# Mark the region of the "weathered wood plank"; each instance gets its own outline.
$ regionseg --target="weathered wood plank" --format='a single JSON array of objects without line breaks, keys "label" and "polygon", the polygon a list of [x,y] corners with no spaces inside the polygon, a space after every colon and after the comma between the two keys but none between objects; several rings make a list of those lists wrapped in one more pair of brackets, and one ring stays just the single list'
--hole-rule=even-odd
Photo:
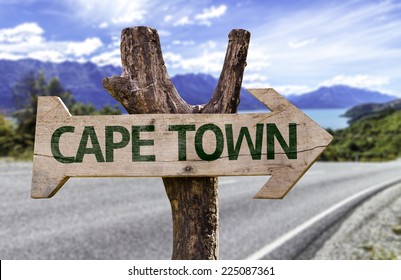
[{"label": "weathered wood plank", "polygon": [[[265,104],[274,109],[271,113],[253,114],[149,114],[114,116],[71,116],[58,97],[40,97],[38,111],[34,161],[33,197],[47,197],[54,194],[69,177],[184,177],[274,175],[267,186],[257,194],[257,198],[280,198],[285,195],[331,141],[331,136],[310,119],[272,89],[265,90],[249,90],[257,97],[264,100]],[[47,178],[43,175],[46,170],[51,170]]]}]

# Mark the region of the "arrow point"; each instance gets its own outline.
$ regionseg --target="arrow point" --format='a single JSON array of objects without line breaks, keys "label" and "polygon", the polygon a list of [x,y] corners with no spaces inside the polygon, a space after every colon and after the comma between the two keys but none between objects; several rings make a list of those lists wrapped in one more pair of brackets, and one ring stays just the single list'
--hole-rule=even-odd
[{"label": "arrow point", "polygon": [[271,111],[280,113],[284,117],[291,116],[291,121],[297,123],[303,130],[303,136],[301,136],[300,148],[297,152],[299,155],[297,160],[282,166],[271,171],[271,177],[254,197],[256,199],[280,199],[284,197],[310,167],[329,144],[334,137],[326,131],[303,113],[299,109],[278,93],[273,88],[262,88],[260,89],[247,89],[252,95],[268,107]]},{"label": "arrow point", "polygon": [[45,127],[45,123],[51,122],[55,119],[60,118],[70,117],[71,115],[66,107],[60,98],[55,96],[38,97],[38,106],[36,128],[35,143],[33,163],[33,172],[31,188],[31,198],[50,198],[61,188],[68,179],[68,177],[61,175],[53,168],[54,162],[49,160],[49,157],[42,153],[40,148],[43,146],[43,142],[45,141],[40,132],[41,126]]},{"label": "arrow point", "polygon": [[271,174],[270,178],[254,197],[254,199],[282,199],[294,186],[302,177],[307,171],[313,163],[312,161],[306,165],[301,166],[296,164],[293,166],[287,166],[283,168],[274,169]]},{"label": "arrow point", "polygon": [[45,176],[48,174],[38,174],[33,176],[31,188],[31,198],[37,199],[50,198],[55,195],[58,191],[65,183],[68,179],[68,177],[61,177],[57,178]]},{"label": "arrow point", "polygon": [[309,151],[309,156],[311,160],[304,160],[300,162],[295,162],[291,165],[275,169],[271,172],[271,176],[270,178],[254,197],[254,199],[282,199],[293,187],[297,183],[313,164],[317,159],[322,152],[326,149],[332,138],[332,137],[328,132],[325,142],[323,147],[317,147],[313,150]]},{"label": "arrow point", "polygon": [[49,198],[55,195],[60,188],[65,184],[69,177],[64,176],[57,173],[52,169],[47,167],[50,166],[46,162],[45,158],[41,156],[35,155],[33,165],[33,173],[31,187],[31,197],[36,199]]},{"label": "arrow point", "polygon": [[296,183],[290,183],[288,186],[288,183],[284,181],[278,180],[277,180],[275,176],[272,176],[266,183],[256,194],[253,198],[254,199],[282,199],[291,189],[295,184]]}]

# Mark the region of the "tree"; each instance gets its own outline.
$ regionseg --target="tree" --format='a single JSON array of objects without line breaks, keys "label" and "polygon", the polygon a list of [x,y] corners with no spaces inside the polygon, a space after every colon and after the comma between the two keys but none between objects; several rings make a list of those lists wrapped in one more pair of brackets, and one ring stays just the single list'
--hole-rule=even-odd
[{"label": "tree", "polygon": [[96,108],[91,104],[87,105],[83,103],[79,102],[78,103],[74,103],[73,106],[70,107],[69,110],[72,115],[96,115]]},{"label": "tree", "polygon": [[37,97],[48,95],[47,84],[43,71],[36,75],[32,72],[29,72],[18,81],[14,86],[12,90],[14,102],[17,110],[13,115],[16,119],[17,126],[16,133],[19,139],[20,144],[25,147],[33,147],[36,120],[37,104]]},{"label": "tree", "polygon": [[0,156],[4,157],[5,156],[9,156],[11,153],[13,149],[14,138],[15,136],[14,130],[11,124],[4,116],[4,115],[0,114]]},{"label": "tree", "polygon": [[121,111],[118,105],[110,106],[112,105],[106,104],[105,106],[98,111],[99,115],[120,115],[121,113]]},{"label": "tree", "polygon": [[34,72],[28,72],[19,80],[16,82],[12,89],[12,92],[14,104],[17,109],[17,111],[26,108],[31,100],[31,96],[38,95],[35,91],[35,84],[36,76]]},{"label": "tree", "polygon": [[75,99],[70,91],[64,89],[60,82],[57,78],[52,78],[49,82],[47,88],[48,94],[46,95],[53,96],[57,96],[61,98],[66,106],[69,108],[73,107],[76,103]]},{"label": "tree", "polygon": [[79,102],[76,102],[71,92],[65,89],[57,78],[51,78],[48,83],[43,72],[36,73],[30,72],[17,81],[12,90],[14,102],[17,110],[13,115],[16,120],[16,127],[14,137],[14,152],[20,153],[27,149],[32,151],[33,148],[36,124],[37,102],[39,96],[56,96],[60,97],[73,115],[85,115],[108,114],[121,114],[121,110],[117,107],[113,107],[107,105],[99,111],[91,104],[87,105]]}]

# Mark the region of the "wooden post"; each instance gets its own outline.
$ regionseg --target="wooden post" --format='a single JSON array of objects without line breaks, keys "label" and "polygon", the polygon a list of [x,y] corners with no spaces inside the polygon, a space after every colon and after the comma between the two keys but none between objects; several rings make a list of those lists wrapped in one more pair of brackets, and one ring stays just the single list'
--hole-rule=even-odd
[{"label": "wooden post", "polygon": [[[250,38],[250,34],[247,30],[235,29],[230,32],[224,65],[216,88],[208,104],[192,106],[186,103],[179,95],[169,77],[163,58],[158,34],[155,29],[141,26],[123,29],[121,36],[122,75],[103,79],[102,83],[104,88],[118,101],[123,105],[130,114],[173,113],[187,114],[192,113],[236,113],[239,102],[240,92]],[[218,177],[189,177],[187,178],[163,178],[166,191],[171,204],[173,223],[173,248],[172,259],[218,259]]]}]

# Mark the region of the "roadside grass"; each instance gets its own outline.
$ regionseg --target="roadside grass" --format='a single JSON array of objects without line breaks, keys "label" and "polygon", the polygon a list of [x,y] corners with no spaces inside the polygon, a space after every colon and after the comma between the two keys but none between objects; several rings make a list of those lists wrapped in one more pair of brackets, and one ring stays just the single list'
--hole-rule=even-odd
[{"label": "roadside grass", "polygon": [[[363,250],[367,255],[357,257],[357,259],[383,260],[401,260],[401,250],[397,250],[395,251],[389,247],[386,241],[387,245],[381,246],[369,242],[361,246]],[[392,226],[392,234],[387,237],[391,239],[391,243],[395,243],[395,244],[399,243],[398,236],[401,235],[401,225],[397,224]]]},{"label": "roadside grass", "polygon": [[364,245],[363,247],[364,251],[368,253],[368,259],[373,260],[397,260],[401,259],[401,256],[398,256],[397,253],[389,249],[372,245]]}]

